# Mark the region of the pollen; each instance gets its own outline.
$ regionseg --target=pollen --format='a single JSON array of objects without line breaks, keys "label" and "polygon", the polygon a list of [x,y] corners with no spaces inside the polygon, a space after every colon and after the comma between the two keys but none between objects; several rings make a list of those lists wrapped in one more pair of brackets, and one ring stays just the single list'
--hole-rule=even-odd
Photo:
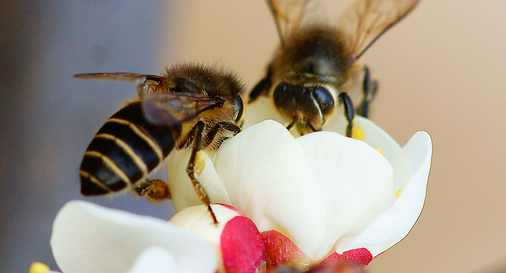
[{"label": "pollen", "polygon": [[403,189],[400,189],[396,191],[396,196],[398,199],[400,195],[401,195],[403,191]]},{"label": "pollen", "polygon": [[49,272],[50,268],[45,264],[40,262],[35,262],[30,266],[29,273],[45,273]]},{"label": "pollen", "polygon": [[385,155],[385,151],[383,150],[379,147],[376,147],[378,148],[374,148],[384,156]]},{"label": "pollen", "polygon": [[354,126],[352,129],[352,133],[351,137],[355,139],[362,140],[365,138],[363,129],[359,126]]},{"label": "pollen", "polygon": [[196,154],[195,164],[194,166],[196,174],[199,175],[200,175],[205,167],[206,158],[207,158],[206,154],[204,152],[200,151]]}]

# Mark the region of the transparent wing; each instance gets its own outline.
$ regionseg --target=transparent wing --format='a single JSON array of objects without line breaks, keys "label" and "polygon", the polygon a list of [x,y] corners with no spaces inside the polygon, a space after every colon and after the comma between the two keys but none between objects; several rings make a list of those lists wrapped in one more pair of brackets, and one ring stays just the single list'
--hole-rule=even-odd
[{"label": "transparent wing", "polygon": [[160,82],[163,77],[156,75],[145,74],[133,73],[115,72],[117,73],[89,73],[77,74],[73,76],[78,79],[83,79],[88,80],[86,79],[97,80],[111,80],[131,82],[144,81],[147,79]]},{"label": "transparent wing", "polygon": [[168,126],[184,122],[192,119],[203,112],[220,106],[224,103],[223,99],[219,97],[213,98],[201,93],[175,92],[152,92],[146,91],[142,93],[142,106],[145,118],[152,124],[164,126]]},{"label": "transparent wing", "polygon": [[358,59],[379,37],[394,25],[405,17],[409,12],[413,10],[420,0],[359,0],[348,7],[341,17],[339,24],[342,29],[347,35],[349,39],[348,44],[351,48],[354,55],[354,60]]},{"label": "transparent wing", "polygon": [[317,0],[267,0],[267,3],[274,19],[282,46],[284,42],[293,30],[297,29],[308,22],[323,21],[326,19],[324,9],[320,2]]},{"label": "transparent wing", "polygon": [[136,84],[139,96],[141,98],[143,111],[145,118],[152,124],[164,126],[169,126],[190,120],[204,111],[220,106],[224,103],[223,99],[219,97],[213,98],[201,93],[179,92],[168,92],[167,88],[161,85],[163,77],[156,75],[132,73],[123,73],[96,73],[78,74],[73,77],[80,79],[105,80],[112,80],[132,82]]},{"label": "transparent wing", "polygon": [[89,73],[77,74],[73,76],[78,79],[91,80],[111,80],[120,81],[131,82],[137,85],[137,89],[139,96],[141,93],[151,89],[161,83],[163,77],[158,75],[145,74],[133,73],[115,72],[113,73]]}]

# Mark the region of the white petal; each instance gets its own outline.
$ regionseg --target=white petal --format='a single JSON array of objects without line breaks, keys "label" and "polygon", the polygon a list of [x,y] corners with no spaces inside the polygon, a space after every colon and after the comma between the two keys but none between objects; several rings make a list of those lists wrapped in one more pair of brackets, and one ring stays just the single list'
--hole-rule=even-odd
[{"label": "white petal", "polygon": [[174,217],[170,219],[170,223],[189,231],[203,239],[209,243],[219,247],[221,243],[221,235],[226,224],[233,218],[242,215],[239,213],[231,209],[218,204],[211,205],[219,224],[215,225],[211,216],[206,206],[202,205],[189,207],[177,213]]},{"label": "white petal", "polygon": [[58,265],[64,273],[91,272],[126,272],[131,268],[136,257],[145,249],[152,246],[162,247],[172,254],[177,262],[178,272],[214,272],[217,266],[215,253],[204,241],[190,233],[155,218],[137,215],[113,209],[109,209],[83,201],[70,201],[59,212],[54,222],[51,243],[53,254]]},{"label": "white petal", "polygon": [[177,262],[172,253],[161,247],[154,247],[150,247],[141,252],[140,254],[134,262],[132,268],[127,273],[143,273],[147,272],[152,273],[159,273],[178,272]]},{"label": "white petal", "polygon": [[383,213],[360,234],[348,243],[340,245],[337,249],[338,253],[351,249],[366,247],[374,257],[389,248],[404,238],[409,232],[418,218],[422,210],[425,198],[427,182],[430,166],[432,151],[432,145],[430,137],[426,132],[417,132],[402,149],[406,156],[409,160],[414,173],[412,177],[408,180],[403,192],[391,208]]},{"label": "white petal", "polygon": [[323,131],[305,135],[297,139],[304,149],[311,167],[316,173],[318,182],[325,191],[322,197],[329,212],[330,218],[328,219],[326,237],[317,253],[313,253],[313,258],[318,259],[324,258],[338,239],[344,235],[358,233],[374,220],[379,214],[391,206],[393,194],[393,169],[383,155],[362,141],[349,138],[336,133]]},{"label": "white petal", "polygon": [[256,224],[260,231],[277,230],[286,235],[296,243],[303,252],[312,253],[320,244],[325,232],[325,224],[327,216],[321,196],[324,192],[314,180],[314,174],[310,167],[303,150],[282,124],[268,120],[248,128],[223,144],[218,153],[215,161],[215,165],[222,181],[228,192],[233,206],[241,211],[246,215]]},{"label": "white petal", "polygon": [[401,150],[401,148],[397,142],[386,132],[369,119],[360,116],[356,116],[354,120],[354,125],[361,127],[364,133],[364,138],[363,140],[373,148],[380,148],[385,151],[385,155],[386,159],[390,161],[397,156],[397,155]]},{"label": "white petal", "polygon": [[[364,133],[364,141],[374,148],[380,148],[385,151],[385,157],[390,161],[394,159],[397,155],[400,152],[401,148],[397,142],[387,133],[380,127],[370,120],[361,116],[355,116],[353,125],[362,129]],[[332,117],[324,127],[324,131],[329,131],[336,132],[342,135],[345,135],[346,125],[347,127],[347,122],[344,116],[342,115],[338,116]]]},{"label": "white petal", "polygon": [[177,212],[187,207],[202,204],[195,191],[186,171],[191,153],[191,148],[178,151],[174,151],[170,153],[167,159],[167,172],[172,201]]},{"label": "white petal", "polygon": [[[180,211],[188,207],[202,204],[194,189],[192,182],[190,180],[186,170],[191,153],[191,149],[184,149],[170,154],[167,161],[167,167],[169,186],[172,198],[176,211]],[[201,150],[197,155],[203,160],[199,161],[204,167],[201,173],[196,173],[197,178],[208,195],[212,203],[222,203],[229,204],[230,200],[225,189],[221,183],[211,160],[214,156],[214,152],[207,153]]]},{"label": "white petal", "polygon": [[384,152],[386,158],[394,168],[394,189],[397,190],[403,187],[413,174],[411,166],[400,146],[391,136],[369,119],[358,116],[354,118],[354,125],[361,127],[364,133],[364,141],[373,148],[381,148]]},{"label": "white petal", "polygon": [[197,165],[202,165],[203,169],[201,173],[196,172],[196,177],[197,179],[208,195],[211,203],[215,203],[230,204],[231,202],[229,198],[228,194],[223,186],[212,161],[206,152],[200,151],[197,154]]}]

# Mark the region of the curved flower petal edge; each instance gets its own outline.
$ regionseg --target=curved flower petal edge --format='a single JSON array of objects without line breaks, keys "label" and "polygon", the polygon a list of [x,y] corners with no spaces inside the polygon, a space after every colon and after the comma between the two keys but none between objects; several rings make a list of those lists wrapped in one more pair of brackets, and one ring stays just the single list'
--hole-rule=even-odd
[{"label": "curved flower petal edge", "polygon": [[53,230],[51,238],[51,246],[54,257],[61,270],[66,273],[113,272],[174,272],[174,268],[178,272],[216,272],[217,262],[215,251],[201,239],[187,231],[171,225],[162,220],[150,217],[137,215],[118,210],[105,208],[94,204],[82,201],[70,201],[59,212],[53,225]]},{"label": "curved flower petal edge", "polygon": [[[412,228],[419,217],[424,205],[427,184],[430,168],[432,152],[432,144],[431,139],[428,133],[421,131],[415,134],[402,149],[397,157],[406,159],[412,170],[412,175],[403,184],[402,192],[390,208],[382,213],[364,230],[359,235],[352,238],[347,238],[348,242],[344,243],[337,247],[336,252],[341,253],[350,249],[355,249],[363,247],[368,249],[374,257],[380,254],[404,238]],[[404,171],[395,169],[396,165],[394,165],[394,171]]]},{"label": "curved flower petal edge", "polygon": [[[383,130],[367,119],[357,118],[355,123],[365,131],[364,141],[350,139],[331,132],[316,132],[296,139],[280,124],[273,121],[266,121],[248,128],[222,145],[214,161],[216,174],[231,200],[231,204],[253,220],[261,232],[276,230],[289,239],[315,262],[323,260],[328,257],[342,257],[346,256],[362,259],[364,264],[405,237],[419,217],[424,201],[432,150],[430,136],[424,132],[417,132],[403,149]],[[377,144],[385,153],[384,157],[375,149]],[[402,194],[397,198],[400,189]]]}]

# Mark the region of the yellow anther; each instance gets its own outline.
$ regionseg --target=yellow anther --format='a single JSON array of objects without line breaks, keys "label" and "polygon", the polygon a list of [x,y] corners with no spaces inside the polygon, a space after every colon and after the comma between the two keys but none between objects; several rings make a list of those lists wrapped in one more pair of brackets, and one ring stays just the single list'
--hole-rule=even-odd
[{"label": "yellow anther", "polygon": [[207,157],[207,155],[206,153],[202,151],[198,151],[196,155],[195,164],[195,171],[197,175],[200,175],[202,172],[204,170]]},{"label": "yellow anther", "polygon": [[50,269],[46,264],[39,262],[35,262],[30,266],[29,273],[47,273]]},{"label": "yellow anther", "polygon": [[403,191],[403,189],[399,189],[398,191],[397,189],[396,196],[398,199],[400,195],[401,195]]},{"label": "yellow anther", "polygon": [[384,156],[385,155],[385,151],[383,150],[379,147],[376,147],[378,148],[374,148]]},{"label": "yellow anther", "polygon": [[359,126],[353,126],[352,129],[352,133],[351,137],[355,139],[362,140],[364,139],[364,133],[363,129]]}]

